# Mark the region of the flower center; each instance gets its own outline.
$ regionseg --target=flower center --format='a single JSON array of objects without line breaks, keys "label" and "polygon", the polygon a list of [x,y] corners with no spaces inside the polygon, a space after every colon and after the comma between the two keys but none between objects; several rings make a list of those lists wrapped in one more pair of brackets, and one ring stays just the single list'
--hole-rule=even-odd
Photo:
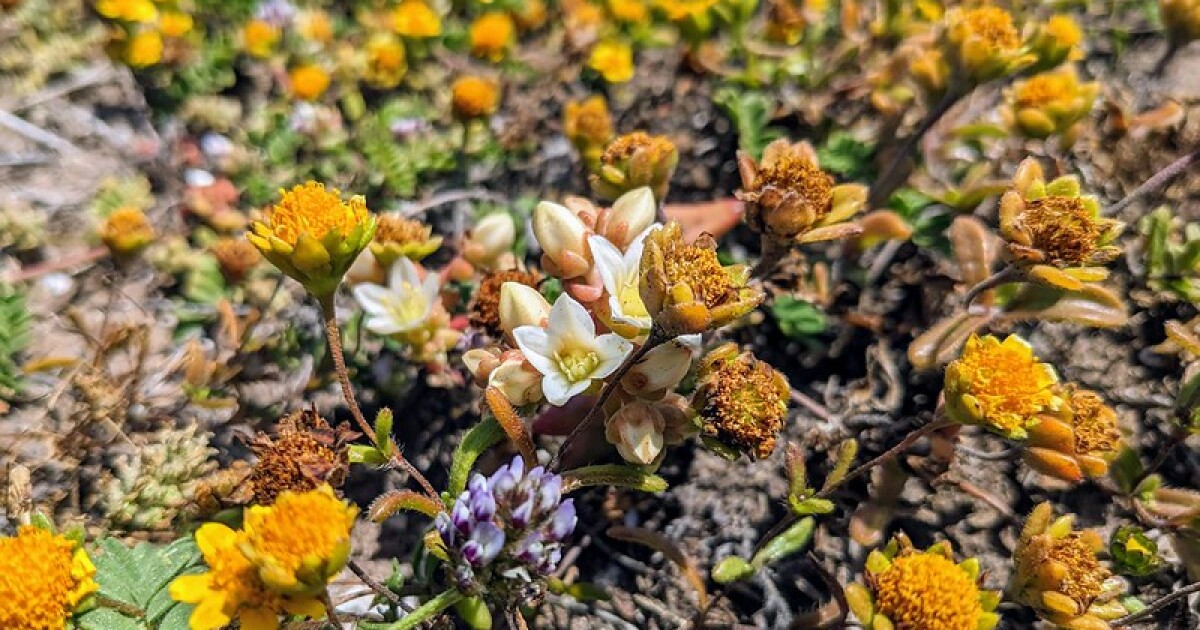
[{"label": "flower center", "polygon": [[998,7],[990,6],[983,6],[966,12],[965,22],[969,31],[984,40],[992,50],[1009,50],[1014,49],[1020,45],[1020,37],[1013,24],[1011,15],[1006,11]]},{"label": "flower center", "polygon": [[753,188],[759,191],[770,185],[800,195],[816,213],[817,220],[824,217],[831,208],[834,180],[811,161],[792,151],[781,156],[760,172]]},{"label": "flower center", "polygon": [[1051,373],[1041,365],[1027,348],[1019,348],[997,342],[989,343],[986,339],[969,345],[958,361],[959,370],[970,381],[966,392],[975,397],[979,402],[989,425],[1005,432],[1024,427],[1038,412],[1057,407],[1058,399],[1053,387],[1056,381]]},{"label": "flower center", "polygon": [[421,292],[420,288],[404,282],[395,293],[388,296],[387,303],[388,312],[398,321],[404,323],[414,323],[420,321],[425,315],[429,306]]},{"label": "flower center", "polygon": [[361,196],[343,203],[338,189],[326,189],[323,184],[310,181],[283,193],[280,201],[266,212],[267,221],[276,237],[291,245],[295,245],[301,234],[306,233],[318,240],[332,231],[344,236],[367,221],[367,209]]},{"label": "flower center", "polygon": [[1111,574],[1100,564],[1092,548],[1077,531],[1055,542],[1049,553],[1049,560],[1063,564],[1068,568],[1057,590],[1068,596],[1086,609],[1103,590],[1103,583]]},{"label": "flower center", "polygon": [[582,348],[559,350],[553,355],[561,373],[573,384],[588,379],[600,362],[600,358],[595,352]]},{"label": "flower center", "polygon": [[714,250],[694,245],[688,245],[677,239],[667,240],[664,250],[664,265],[668,285],[685,284],[692,288],[697,298],[709,308],[713,308],[737,297],[737,291],[732,281],[721,265]]},{"label": "flower center", "polygon": [[891,567],[877,576],[875,584],[879,611],[890,619],[896,628],[920,628],[924,630],[958,630],[975,628],[982,610],[978,587],[965,571],[943,556],[930,553],[919,553],[897,558]]},{"label": "flower center", "polygon": [[1100,396],[1093,392],[1085,390],[1077,390],[1072,394],[1071,405],[1076,443],[1075,450],[1079,453],[1107,452],[1115,450],[1120,439],[1120,433],[1116,425],[1117,419],[1115,412],[1104,403]]},{"label": "flower center", "polygon": [[1079,197],[1047,196],[1029,201],[1023,220],[1030,233],[1033,247],[1049,254],[1053,259],[1071,264],[1084,262],[1089,254],[1094,251],[1101,234],[1101,229]]},{"label": "flower center", "polygon": [[699,413],[720,436],[739,446],[747,448],[762,456],[770,455],[775,443],[775,436],[782,427],[786,411],[786,405],[780,394],[773,369],[766,365],[747,358],[739,358],[723,364],[711,378],[711,391]]},{"label": "flower center", "polygon": [[1025,108],[1036,108],[1055,102],[1071,91],[1068,80],[1065,76],[1058,74],[1039,74],[1024,82],[1017,85],[1015,94],[1017,106]]},{"label": "flower center", "polygon": [[433,229],[419,221],[406,219],[393,215],[384,214],[378,217],[376,234],[374,240],[381,243],[396,243],[400,244],[413,243],[420,243],[428,240]]}]

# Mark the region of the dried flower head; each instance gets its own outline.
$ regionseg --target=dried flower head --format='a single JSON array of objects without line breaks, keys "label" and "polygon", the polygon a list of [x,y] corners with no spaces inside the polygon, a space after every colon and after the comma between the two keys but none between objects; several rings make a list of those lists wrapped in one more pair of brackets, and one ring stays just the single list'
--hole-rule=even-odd
[{"label": "dried flower head", "polygon": [[122,207],[112,211],[99,228],[99,237],[115,258],[126,259],[135,256],[147,247],[156,237],[156,232],[144,213],[136,207]]},{"label": "dried flower head", "polygon": [[782,430],[787,414],[787,402],[790,397],[790,388],[785,377],[768,364],[757,359],[749,352],[738,353],[736,344],[729,343],[710,351],[702,360],[699,371],[699,384],[692,401],[693,408],[700,418],[702,434],[722,445],[746,453],[756,459],[768,457],[773,451],[778,433]]},{"label": "dried flower head", "polygon": [[1002,341],[994,336],[979,337],[972,335],[967,341],[959,358],[951,362],[946,369],[944,390],[946,415],[958,423],[979,425],[1012,439],[1025,439],[1028,429],[1039,421],[1039,413],[1059,411],[1063,403],[1058,387],[1057,375],[1052,367],[1039,361],[1026,341],[1013,334]]},{"label": "dried flower head", "polygon": [[498,84],[493,80],[477,76],[470,75],[459,78],[453,84],[451,89],[452,99],[452,109],[455,116],[463,120],[486,117],[492,115],[498,107],[500,94]]},{"label": "dried flower head", "polygon": [[319,65],[313,64],[302,64],[290,70],[288,84],[290,92],[297,98],[306,101],[314,101],[321,97],[329,87],[331,80],[329,73]]},{"label": "dried flower head", "polygon": [[1039,162],[1030,157],[1019,165],[1013,181],[1013,188],[1002,197],[999,210],[1001,234],[1007,243],[1007,251],[1014,265],[1022,268],[1030,280],[1068,290],[1078,290],[1086,283],[1105,279],[1109,271],[1099,266],[1114,260],[1120,253],[1120,248],[1111,244],[1124,228],[1122,222],[1099,216],[1099,202],[1093,197],[1080,195],[1079,181],[1073,176],[1063,176],[1046,184]]},{"label": "dried flower head", "polygon": [[665,226],[652,230],[645,239],[641,263],[642,272],[639,290],[643,303],[655,326],[670,336],[698,333],[731,323],[754,309],[764,299],[761,291],[747,285],[748,271],[742,266],[723,267],[717,258],[715,240],[705,233],[692,244],[684,243],[681,226],[676,222],[670,222]]},{"label": "dried flower head", "polygon": [[226,282],[231,285],[239,284],[261,261],[263,257],[257,248],[246,239],[226,237],[215,242],[210,248],[210,252],[216,260],[221,273]]},{"label": "dried flower head", "polygon": [[288,595],[318,595],[345,565],[350,554],[350,534],[358,509],[337,497],[329,485],[322,485],[315,489],[304,492],[282,492],[271,506],[254,505],[247,510],[244,517],[244,539],[238,546],[256,568],[261,581],[273,590]]},{"label": "dried flower head", "polygon": [[882,550],[872,550],[866,562],[866,586],[851,583],[846,589],[846,597],[854,614],[866,628],[909,628],[925,630],[990,630],[998,625],[1000,615],[994,611],[1000,600],[1000,593],[980,589],[980,566],[978,560],[970,558],[959,563],[954,562],[952,549],[948,540],[938,543],[923,551],[916,550],[906,535],[900,533]]},{"label": "dried flower head", "polygon": [[304,492],[315,489],[324,484],[339,487],[344,483],[349,467],[347,442],[355,435],[342,427],[337,432],[313,409],[302,409],[289,414],[279,421],[277,436],[273,439],[261,432],[248,442],[257,459],[249,478],[254,491],[254,502],[260,505],[272,505],[283,492]]},{"label": "dried flower head", "polygon": [[470,323],[477,328],[485,331],[494,338],[499,338],[505,334],[501,326],[500,309],[501,287],[507,282],[512,282],[536,289],[539,281],[538,275],[532,272],[513,269],[492,272],[484,276],[475,292],[470,311]]},{"label": "dried flower head", "polygon": [[820,169],[815,151],[806,143],[790,144],[787,140],[779,139],[765,147],[762,162],[757,164],[748,154],[738,152],[738,162],[743,188],[736,196],[745,203],[746,223],[756,232],[784,239],[797,239],[801,242],[814,242],[850,236],[861,231],[856,224],[845,222],[864,206],[867,194],[865,187],[858,185],[835,186],[834,178]]},{"label": "dried flower head", "polygon": [[1077,531],[1073,529],[1073,514],[1053,519],[1052,505],[1042,502],[1029,516],[1014,551],[1015,570],[1009,590],[1015,600],[1036,610],[1041,617],[1062,627],[1097,630],[1110,627],[1103,622],[1126,614],[1125,608],[1113,599],[1124,591],[1122,581],[1099,563],[1096,553],[1105,546],[1099,534],[1092,530]]},{"label": "dried flower head", "polygon": [[1109,461],[1116,456],[1121,436],[1116,412],[1104,403],[1103,399],[1094,392],[1068,385],[1064,404],[1058,412],[1043,413],[1036,425],[1029,429],[1024,460],[1034,470],[1071,483],[1078,483],[1086,477],[1095,478],[1107,473]]},{"label": "dried flower head", "polygon": [[375,219],[369,214],[363,197],[357,196],[343,202],[339,189],[325,189],[323,184],[310,181],[281,193],[280,201],[264,212],[264,221],[252,223],[252,232],[246,236],[276,267],[305,286],[308,291],[319,297],[331,295],[357,257],[373,238],[376,228]]},{"label": "dried flower head", "polygon": [[1052,135],[1061,135],[1066,145],[1072,142],[1077,132],[1078,123],[1089,115],[1099,90],[1099,82],[1080,83],[1073,67],[1068,66],[1059,70],[1036,75],[1025,81],[1018,81],[1006,93],[1011,111],[1012,126],[1028,137],[1043,139]]},{"label": "dried flower head", "polygon": [[429,5],[425,0],[404,0],[395,7],[390,16],[392,30],[400,36],[414,38],[426,38],[435,37],[441,34],[442,28],[440,17]]},{"label": "dried flower head", "polygon": [[944,19],[945,28],[943,48],[947,59],[962,79],[978,84],[1009,75],[1033,63],[1036,57],[1023,51],[1021,37],[1010,13],[1002,8],[987,4],[970,8],[955,7],[946,12]]},{"label": "dried flower head", "polygon": [[471,53],[476,56],[495,62],[502,60],[515,41],[516,28],[513,19],[507,12],[496,11],[487,13],[479,17],[469,27],[469,41]]},{"label": "dried flower head", "polygon": [[240,548],[245,542],[245,534],[220,523],[210,522],[200,526],[194,537],[208,569],[202,573],[177,577],[169,585],[169,592],[173,600],[196,605],[188,622],[191,630],[217,630],[227,627],[236,619],[245,630],[270,630],[279,627],[278,618],[283,613],[319,618],[324,615],[324,607],[316,597],[303,595],[285,595],[271,590],[260,578],[257,570]]},{"label": "dried flower head", "polygon": [[26,525],[19,528],[16,536],[0,537],[0,596],[0,627],[13,630],[30,630],[63,629],[86,597],[100,589],[93,579],[96,571],[87,554],[78,542],[35,526]]},{"label": "dried flower head", "polygon": [[614,200],[626,192],[645,186],[649,186],[659,204],[665,199],[671,178],[679,159],[678,152],[673,142],[664,136],[653,136],[639,131],[620,136],[610,143],[601,156],[599,170],[589,176],[593,192],[603,199]]},{"label": "dried flower head", "polygon": [[443,240],[441,236],[432,236],[432,227],[418,220],[405,218],[395,214],[381,214],[377,220],[377,229],[374,237],[369,246],[372,254],[382,267],[389,270],[398,258],[404,257],[417,263],[437,250]]},{"label": "dried flower head", "polygon": [[605,147],[612,138],[614,132],[611,115],[604,96],[595,95],[582,102],[570,101],[564,107],[563,132],[580,153],[589,169],[593,170],[598,167],[599,161]]}]

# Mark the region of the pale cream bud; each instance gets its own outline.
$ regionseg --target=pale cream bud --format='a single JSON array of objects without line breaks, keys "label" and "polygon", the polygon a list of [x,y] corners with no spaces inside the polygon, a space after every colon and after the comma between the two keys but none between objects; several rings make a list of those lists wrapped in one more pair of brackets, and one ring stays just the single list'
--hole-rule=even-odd
[{"label": "pale cream bud", "polygon": [[588,233],[587,227],[581,219],[565,206],[549,202],[543,201],[534,210],[532,219],[534,234],[543,252],[542,264],[551,274],[563,279],[571,279],[585,274],[591,266],[586,240]]},{"label": "pale cream bud", "polygon": [[515,328],[525,325],[541,326],[549,317],[551,306],[536,289],[520,283],[510,281],[502,284],[498,309],[501,329],[510,336]]},{"label": "pale cream bud", "polygon": [[641,187],[622,194],[605,213],[597,225],[597,232],[624,251],[635,238],[656,220],[657,206],[653,193],[649,187]]},{"label": "pale cream bud", "polygon": [[468,238],[464,242],[462,250],[463,257],[474,265],[486,269],[497,269],[499,261],[508,258],[516,238],[516,226],[511,216],[503,211],[487,215],[478,222]]},{"label": "pale cream bud", "polygon": [[671,340],[652,349],[633,366],[622,380],[621,385],[629,394],[648,399],[657,399],[662,397],[666,391],[673,390],[688,373],[700,341],[700,335],[685,335]]},{"label": "pale cream bud", "polygon": [[501,363],[499,353],[494,349],[474,348],[463,353],[462,360],[467,370],[473,377],[476,383],[482,386],[487,382],[491,374]]},{"label": "pale cream bud", "polygon": [[606,439],[615,446],[622,457],[632,463],[642,465],[652,465],[663,450],[665,421],[663,415],[650,403],[636,401],[625,405],[606,420]]},{"label": "pale cream bud", "polygon": [[543,399],[542,384],[542,374],[522,358],[508,358],[492,371],[487,386],[497,388],[512,405],[517,406],[538,402]]}]

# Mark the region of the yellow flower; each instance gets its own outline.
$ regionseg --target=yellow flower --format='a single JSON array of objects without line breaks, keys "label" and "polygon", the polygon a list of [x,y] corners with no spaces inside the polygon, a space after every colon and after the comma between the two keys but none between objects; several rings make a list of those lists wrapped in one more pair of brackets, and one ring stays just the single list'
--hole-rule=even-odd
[{"label": "yellow flower", "polygon": [[593,47],[588,63],[588,67],[600,74],[609,83],[621,83],[629,81],[634,76],[633,55],[632,49],[627,42],[616,40],[607,40],[600,42]]},{"label": "yellow flower", "polygon": [[153,22],[157,16],[157,10],[152,0],[97,0],[95,6],[98,13],[107,18],[130,22],[143,23]]},{"label": "yellow flower", "polygon": [[472,23],[469,29],[469,38],[471,54],[497,63],[504,57],[515,40],[515,25],[510,15],[504,12],[490,12],[479,17]]},{"label": "yellow flower", "polygon": [[1182,45],[1194,40],[1200,39],[1200,0],[1159,0],[1159,13],[1169,38],[1176,46]]},{"label": "yellow flower", "polygon": [[424,0],[403,0],[391,13],[391,27],[394,32],[404,37],[421,38],[435,37],[441,34],[442,28],[440,17]]},{"label": "yellow flower", "polygon": [[1037,61],[1031,68],[1036,71],[1053,68],[1066,61],[1074,61],[1082,58],[1083,54],[1079,47],[1083,39],[1083,31],[1071,16],[1059,14],[1051,17],[1039,27],[1030,42],[1030,49],[1037,57]]},{"label": "yellow flower", "polygon": [[779,139],[766,146],[760,165],[744,152],[738,152],[738,166],[744,188],[736,196],[745,203],[746,223],[756,232],[784,239],[796,239],[805,243],[841,238],[859,233],[861,229],[856,223],[847,223],[848,219],[861,210],[866,201],[867,192],[864,186],[852,184],[836,186],[833,178],[820,169],[815,151],[806,143],[790,144],[786,139]]},{"label": "yellow flower", "polygon": [[1095,478],[1107,473],[1109,461],[1116,456],[1121,439],[1116,412],[1095,392],[1070,386],[1065,404],[1059,412],[1042,414],[1038,423],[1030,429],[1023,460],[1034,470],[1070,483],[1078,483],[1086,477]]},{"label": "yellow flower", "polygon": [[105,219],[99,230],[99,235],[102,241],[114,257],[125,258],[133,256],[139,253],[154,240],[156,236],[155,230],[145,215],[140,209],[133,207],[123,207],[115,210]]},{"label": "yellow flower", "polygon": [[955,422],[979,425],[1012,439],[1024,439],[1029,428],[1038,422],[1040,414],[1059,410],[1063,403],[1057,388],[1058,378],[1052,367],[1038,361],[1028,343],[1016,335],[1011,335],[1002,341],[992,336],[979,337],[972,334],[959,357],[946,368],[944,390],[946,415]]},{"label": "yellow flower", "polygon": [[274,46],[279,40],[281,35],[278,29],[266,21],[256,19],[252,19],[245,24],[242,30],[242,40],[245,51],[252,56],[259,57],[266,57],[270,55]]},{"label": "yellow flower", "polygon": [[332,43],[334,34],[332,20],[327,12],[320,10],[307,10],[298,14],[294,20],[296,31],[303,39],[324,44]]},{"label": "yellow flower", "polygon": [[669,21],[679,22],[691,19],[700,19],[706,16],[710,9],[717,5],[719,0],[656,0],[654,4],[661,11]]},{"label": "yellow flower", "polygon": [[546,23],[549,16],[548,10],[546,4],[543,0],[525,0],[511,8],[512,13],[516,26],[523,31],[533,30],[539,28]]},{"label": "yellow flower", "polygon": [[187,34],[194,28],[194,22],[192,16],[186,13],[172,11],[162,13],[159,18],[158,25],[160,31],[164,36],[177,38]]},{"label": "yellow flower", "polygon": [[1078,123],[1089,115],[1100,87],[1098,82],[1080,83],[1073,67],[1068,66],[1058,70],[1035,75],[1028,80],[1016,82],[1006,93],[1010,108],[1012,125],[1027,137],[1043,139],[1056,134],[1062,136],[1068,144],[1073,141]]},{"label": "yellow flower", "polygon": [[285,595],[318,595],[346,564],[350,551],[350,534],[358,509],[336,497],[328,484],[316,489],[301,493],[288,491],[281,493],[272,506],[252,505],[246,512],[243,526],[245,534],[238,546],[255,567],[259,576],[268,587]]},{"label": "yellow flower", "polygon": [[252,233],[246,235],[276,267],[305,286],[308,291],[319,297],[331,295],[353,262],[374,236],[377,224],[368,211],[363,197],[357,196],[343,202],[337,189],[326,190],[323,184],[310,181],[289,191],[281,191],[281,200],[265,212],[265,221],[252,223]]},{"label": "yellow flower", "polygon": [[565,105],[563,124],[564,134],[578,150],[590,169],[596,168],[606,145],[612,138],[614,132],[611,116],[603,96],[595,95],[582,102],[570,101]]},{"label": "yellow flower", "polygon": [[631,23],[640,23],[646,20],[648,12],[647,3],[643,0],[608,0],[607,5],[610,15],[616,20],[620,22]]},{"label": "yellow flower", "polygon": [[125,52],[125,60],[131,67],[142,68],[157,64],[162,60],[164,44],[160,33],[155,30],[145,30],[136,34],[129,40]]},{"label": "yellow flower", "polygon": [[999,592],[979,589],[980,567],[977,559],[971,558],[955,564],[950,543],[943,541],[922,552],[915,550],[906,535],[900,534],[882,551],[874,550],[869,554],[866,565],[866,586],[851,583],[846,589],[846,597],[852,611],[865,628],[876,630],[896,628],[909,628],[925,630],[989,630],[997,626],[1000,616],[994,611],[1000,600]]},{"label": "yellow flower", "polygon": [[196,532],[195,539],[208,568],[208,572],[181,576],[172,581],[169,587],[170,596],[177,601],[196,604],[189,622],[190,630],[216,630],[227,627],[236,619],[244,630],[276,630],[279,626],[278,616],[283,613],[319,618],[324,615],[324,606],[315,597],[292,597],[272,591],[259,579],[257,571],[240,549],[245,540],[245,535],[219,523],[204,523]]},{"label": "yellow flower", "polygon": [[409,220],[393,214],[383,214],[377,220],[377,228],[375,236],[369,246],[372,254],[382,267],[389,270],[398,258],[405,257],[416,262],[421,260],[439,248],[443,240],[440,236],[432,236],[432,227],[417,220]]},{"label": "yellow flower", "polygon": [[614,200],[629,191],[646,186],[650,187],[656,200],[660,203],[665,199],[671,178],[679,159],[678,152],[673,142],[665,136],[652,136],[640,131],[623,135],[612,141],[601,155],[599,170],[590,175],[589,179],[593,192],[605,199]]},{"label": "yellow flower", "polygon": [[328,89],[331,79],[329,73],[316,64],[305,64],[293,68],[289,73],[289,89],[294,96],[304,101],[313,101],[319,98]]},{"label": "yellow flower", "polygon": [[1111,244],[1124,228],[1120,221],[1099,216],[1099,202],[1093,197],[1081,195],[1078,179],[1072,176],[1063,176],[1046,184],[1041,167],[1035,159],[1027,158],[1019,166],[1013,180],[1013,189],[1001,196],[999,212],[1001,234],[1007,243],[1008,254],[1013,263],[1024,271],[1029,280],[1071,291],[1082,289],[1083,283],[1104,280],[1108,275],[1107,269],[1099,266],[1114,260],[1120,253],[1120,248]]},{"label": "yellow flower", "polygon": [[1036,57],[1023,51],[1021,37],[1013,22],[1012,15],[1002,8],[986,4],[970,9],[955,7],[948,11],[943,19],[946,29],[944,36],[947,59],[960,71],[963,78],[977,84],[1011,74],[1033,63]]},{"label": "yellow flower", "polygon": [[95,569],[86,552],[74,541],[34,526],[21,526],[16,536],[0,537],[0,581],[0,626],[6,630],[61,630],[86,597],[99,589],[93,578]]},{"label": "yellow flower", "polygon": [[371,37],[366,46],[367,58],[367,66],[364,77],[371,86],[382,89],[392,88],[398,85],[407,70],[405,50],[401,42],[393,36],[381,33]]},{"label": "yellow flower", "polygon": [[754,309],[765,297],[757,289],[747,286],[748,270],[743,266],[722,267],[716,256],[716,242],[707,233],[691,244],[684,243],[680,223],[673,221],[653,231],[645,238],[643,254],[640,262],[641,274],[639,293],[654,326],[671,336],[704,332],[731,323]]},{"label": "yellow flower", "polygon": [[465,76],[456,80],[452,86],[452,111],[457,118],[465,120],[489,116],[495,112],[499,103],[499,85],[493,80],[477,76]]},{"label": "yellow flower", "polygon": [[702,422],[701,431],[707,437],[721,445],[744,452],[756,459],[767,458],[774,450],[778,433],[782,430],[787,413],[787,402],[790,397],[790,387],[785,377],[768,364],[757,359],[749,352],[738,353],[736,344],[728,343],[713,350],[704,357],[699,369],[699,384],[691,404]]},{"label": "yellow flower", "polygon": [[1114,579],[1110,571],[1100,564],[1095,554],[1105,546],[1099,533],[1093,530],[1073,531],[1073,515],[1066,515],[1053,520],[1053,507],[1047,502],[1037,506],[1026,521],[1013,555],[1015,570],[1008,592],[1020,603],[1031,607],[1044,619],[1059,626],[1076,630],[1106,630],[1110,625],[1104,622],[1122,616],[1127,612],[1116,599],[1125,589],[1119,578]]}]

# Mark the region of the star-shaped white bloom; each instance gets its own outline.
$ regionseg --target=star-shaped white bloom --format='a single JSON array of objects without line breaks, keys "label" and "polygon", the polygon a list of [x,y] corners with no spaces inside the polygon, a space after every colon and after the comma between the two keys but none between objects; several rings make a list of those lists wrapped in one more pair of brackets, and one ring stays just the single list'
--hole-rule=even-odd
[{"label": "star-shaped white bloom", "polygon": [[624,254],[612,243],[602,236],[594,235],[587,238],[597,271],[608,296],[610,312],[613,321],[635,327],[642,331],[650,330],[652,320],[642,300],[639,289],[640,265],[645,239],[651,231],[661,226],[656,223],[644,230],[630,243]]},{"label": "star-shaped white bloom", "polygon": [[364,326],[372,332],[381,335],[392,335],[407,332],[418,328],[425,324],[439,299],[440,277],[435,273],[428,273],[422,282],[419,277],[416,267],[408,258],[400,257],[391,267],[388,287],[372,284],[361,284],[353,288],[353,295],[367,314]]},{"label": "star-shaped white bloom", "polygon": [[530,325],[517,327],[513,332],[513,336],[526,359],[543,375],[542,389],[547,401],[560,407],[573,397],[586,391],[593,381],[605,378],[618,368],[633,349],[633,344],[613,332],[597,336],[594,322],[585,307],[564,292],[551,308],[546,328]]}]

